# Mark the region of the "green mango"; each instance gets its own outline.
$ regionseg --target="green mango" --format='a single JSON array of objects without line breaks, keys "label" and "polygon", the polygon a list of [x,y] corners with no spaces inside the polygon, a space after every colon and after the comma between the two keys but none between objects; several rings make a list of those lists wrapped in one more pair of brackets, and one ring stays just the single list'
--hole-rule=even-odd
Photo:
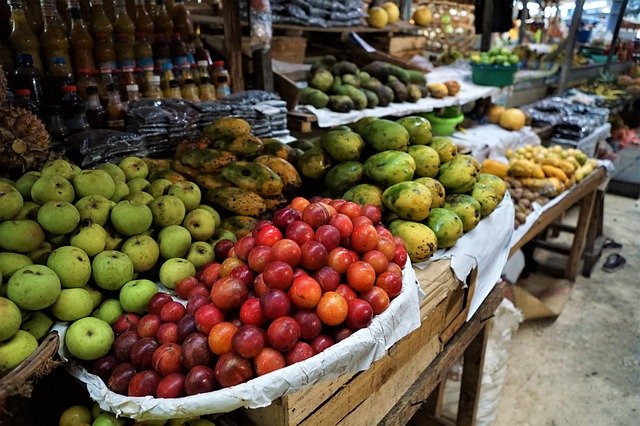
[{"label": "green mango", "polygon": [[392,150],[406,151],[409,143],[409,133],[401,124],[385,119],[380,119],[371,122],[366,126],[361,134],[365,141],[378,152]]},{"label": "green mango", "polygon": [[449,210],[442,208],[435,208],[430,211],[429,217],[427,219],[426,224],[435,234],[437,238],[439,248],[451,248],[463,234],[463,224],[460,218],[456,214]]},{"label": "green mango", "polygon": [[329,96],[322,91],[311,87],[303,88],[299,93],[298,102],[301,104],[314,106],[316,108],[323,108],[327,106],[329,102]]},{"label": "green mango", "polygon": [[394,184],[405,181],[411,180],[416,169],[416,164],[414,159],[408,154],[404,152],[395,150],[390,150],[377,153],[367,159],[364,164],[364,174],[368,177],[385,188]]},{"label": "green mango", "polygon": [[481,207],[480,213],[483,218],[491,214],[497,207],[500,201],[500,199],[491,187],[485,184],[481,183],[476,183],[473,187],[471,192],[471,196],[476,199],[479,203]]},{"label": "green mango", "polygon": [[370,184],[359,184],[346,191],[342,197],[345,200],[357,203],[362,205],[369,204],[383,208],[382,194],[383,196],[383,189],[377,186]]},{"label": "green mango", "polygon": [[439,154],[441,163],[444,163],[452,160],[457,153],[457,148],[453,141],[450,138],[438,136],[433,138],[429,144],[429,146],[436,150]]},{"label": "green mango", "polygon": [[462,194],[453,194],[446,196],[444,205],[442,207],[455,213],[461,219],[463,226],[463,231],[467,232],[475,228],[481,219],[481,207],[478,201],[474,198],[468,195]]},{"label": "green mango", "polygon": [[413,180],[426,186],[430,190],[431,194],[431,208],[441,207],[445,201],[445,189],[440,182],[436,179],[428,177],[422,177]]},{"label": "green mango", "polygon": [[416,221],[423,221],[429,214],[429,210],[431,207],[431,194],[429,189],[420,183],[411,181],[406,181],[395,184],[386,189],[383,194],[383,202],[385,207],[397,214],[401,219]]},{"label": "green mango", "polygon": [[429,144],[433,137],[431,128],[431,124],[426,118],[418,116],[408,116],[395,121],[402,125],[408,131],[410,144],[415,145],[425,145]]},{"label": "green mango", "polygon": [[325,185],[328,190],[337,195],[341,195],[346,191],[360,182],[363,174],[363,166],[361,163],[354,161],[350,161],[341,163],[332,168],[325,176]]},{"label": "green mango", "polygon": [[438,177],[437,177],[448,193],[465,193],[471,191],[476,182],[476,176],[480,170],[476,167],[477,161],[474,162],[466,158],[462,158],[457,161],[453,160],[445,163],[440,166]]},{"label": "green mango", "polygon": [[375,121],[379,120],[379,118],[370,116],[367,116],[362,118],[351,124],[350,125],[351,129],[355,132],[361,135],[365,130],[366,126]]},{"label": "green mango", "polygon": [[326,133],[321,137],[320,142],[321,147],[337,162],[356,161],[358,160],[364,146],[364,142],[362,138],[359,134],[348,129],[349,130],[333,130]]},{"label": "green mango", "polygon": [[485,173],[479,173],[476,178],[477,183],[481,183],[491,187],[494,191],[501,201],[507,189],[505,182],[499,177],[491,174]]},{"label": "green mango", "polygon": [[414,145],[409,147],[408,154],[412,156],[416,163],[416,170],[415,174],[420,177],[434,177],[439,173],[440,159],[438,153],[431,147],[424,145]]},{"label": "green mango", "polygon": [[427,260],[438,248],[438,242],[437,237],[433,231],[427,226],[421,223],[401,220],[395,220],[389,224],[389,229],[393,236],[399,237],[404,241],[411,261],[415,263]]},{"label": "green mango", "polygon": [[303,153],[298,161],[297,168],[303,176],[312,179],[317,179],[322,178],[331,167],[331,158],[326,151],[321,148],[312,148]]}]

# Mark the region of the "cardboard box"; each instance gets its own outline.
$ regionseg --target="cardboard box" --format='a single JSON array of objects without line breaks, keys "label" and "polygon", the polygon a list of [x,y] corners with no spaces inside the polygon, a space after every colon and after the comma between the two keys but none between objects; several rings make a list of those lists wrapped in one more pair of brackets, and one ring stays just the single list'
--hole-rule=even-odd
[{"label": "cardboard box", "polygon": [[526,319],[534,319],[554,317],[558,316],[563,310],[570,297],[572,285],[571,281],[553,277],[540,273],[535,273],[530,275],[526,279],[521,279],[515,284],[513,289],[514,303],[522,312]]}]

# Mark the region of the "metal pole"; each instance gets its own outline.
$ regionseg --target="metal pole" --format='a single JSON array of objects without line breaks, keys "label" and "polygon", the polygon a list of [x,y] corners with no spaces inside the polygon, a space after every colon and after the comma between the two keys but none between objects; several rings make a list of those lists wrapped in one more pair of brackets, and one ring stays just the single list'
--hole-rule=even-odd
[{"label": "metal pole", "polygon": [[573,13],[571,25],[567,39],[567,46],[566,46],[564,62],[561,70],[559,82],[559,93],[564,92],[566,89],[567,77],[572,67],[573,55],[575,45],[576,35],[580,26],[582,13],[585,0],[576,0],[575,8]]},{"label": "metal pole", "polygon": [[480,51],[488,51],[491,47],[491,41],[494,5],[493,0],[484,0],[482,20],[482,31],[480,47]]},{"label": "metal pole", "polygon": [[520,27],[519,29],[518,44],[520,45],[523,43],[525,35],[526,29],[526,21],[528,18],[528,7],[527,9],[528,0],[522,0],[523,7],[522,11]]},{"label": "metal pole", "polygon": [[628,0],[622,0],[619,11],[617,17],[614,31],[605,67],[605,71],[608,71],[612,61],[619,35],[621,25],[628,2]]}]

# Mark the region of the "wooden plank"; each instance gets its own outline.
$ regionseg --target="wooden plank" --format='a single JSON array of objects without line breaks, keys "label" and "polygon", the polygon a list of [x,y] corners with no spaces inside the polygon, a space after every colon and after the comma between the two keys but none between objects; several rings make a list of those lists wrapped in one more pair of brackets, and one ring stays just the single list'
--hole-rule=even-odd
[{"label": "wooden plank", "polygon": [[269,91],[274,91],[274,77],[272,69],[270,51],[267,49],[258,49],[252,52],[254,84],[257,89]]},{"label": "wooden plank", "polygon": [[481,388],[484,360],[484,356],[489,333],[490,323],[486,322],[479,333],[474,338],[465,352],[463,364],[463,371],[461,379],[461,389],[458,407],[457,424],[461,426],[474,426],[476,418],[478,401]]},{"label": "wooden plank", "polygon": [[236,93],[244,91],[244,82],[242,64],[242,51],[236,47],[241,46],[242,39],[241,34],[240,12],[239,9],[239,2],[231,0],[222,0],[223,16],[225,41],[224,48],[224,52],[231,79],[231,83],[232,91]]},{"label": "wooden plank", "polygon": [[336,380],[326,383],[322,383],[317,386],[312,387],[302,391],[287,396],[287,403],[290,410],[290,424],[295,425],[300,423],[326,401],[337,393],[350,382],[357,373],[350,373],[341,376]]},{"label": "wooden plank", "polygon": [[576,228],[576,232],[573,240],[570,253],[567,262],[567,267],[565,271],[565,278],[574,281],[576,277],[580,261],[585,245],[587,234],[589,230],[589,226],[594,208],[596,195],[596,191],[594,190],[582,200],[582,203]]}]

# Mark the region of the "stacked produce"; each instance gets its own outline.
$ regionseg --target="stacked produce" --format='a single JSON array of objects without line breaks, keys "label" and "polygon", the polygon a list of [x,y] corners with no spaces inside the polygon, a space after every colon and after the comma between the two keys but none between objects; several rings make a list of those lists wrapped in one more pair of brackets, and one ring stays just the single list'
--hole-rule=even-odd
[{"label": "stacked produce", "polygon": [[309,87],[301,90],[299,96],[299,103],[308,104],[318,108],[328,107],[336,112],[347,112],[353,109],[361,110],[381,106],[386,106],[393,102],[416,102],[430,93],[434,97],[439,98],[449,95],[454,95],[460,90],[459,82],[435,83],[427,86],[424,74],[414,70],[408,70],[395,65],[380,61],[374,61],[360,69],[353,63],[344,61],[338,62],[331,56],[325,56],[313,65],[308,79]]},{"label": "stacked produce", "polygon": [[505,179],[511,195],[516,205],[515,223],[517,227],[525,222],[527,215],[533,211],[533,203],[536,202],[541,205],[546,204],[549,200],[582,180],[592,172],[598,163],[593,159],[589,159],[582,151],[572,148],[566,149],[559,146],[548,147],[529,145],[507,152],[509,164],[490,159],[484,161],[481,168],[482,172],[498,176]]},{"label": "stacked produce", "polygon": [[118,164],[106,163],[93,170],[83,170],[63,160],[54,160],[45,164],[40,171],[27,172],[16,181],[3,181],[0,185],[0,273],[5,281],[0,302],[0,314],[3,318],[0,336],[0,375],[8,372],[35,350],[38,340],[45,336],[55,320],[72,322],[66,336],[67,349],[79,359],[92,359],[104,355],[110,348],[113,336],[110,324],[124,311],[135,312],[145,309],[149,298],[157,292],[158,265],[160,281],[170,289],[182,275],[195,273],[196,268],[214,259],[211,240],[220,217],[212,207],[200,205],[201,194],[197,185],[176,174],[150,175],[147,164],[141,158],[127,157]]},{"label": "stacked produce", "polygon": [[487,118],[490,123],[497,124],[506,130],[517,131],[524,127],[526,123],[526,115],[519,108],[506,108],[500,105],[493,104],[487,111]]},{"label": "stacked produce", "polygon": [[311,180],[323,180],[330,195],[358,203],[374,205],[384,210],[386,223],[393,234],[405,240],[412,262],[426,261],[438,248],[451,248],[462,234],[473,229],[482,217],[489,215],[499,204],[506,190],[505,185],[501,178],[479,172],[481,166],[476,159],[468,155],[459,155],[452,140],[445,137],[432,137],[430,121],[422,117],[411,116],[395,121],[366,117],[353,124],[351,128],[342,126],[324,134],[319,142],[320,146],[309,149],[300,158],[297,166],[304,177]]},{"label": "stacked produce", "polygon": [[96,360],[90,370],[101,377],[112,391],[130,396],[153,396],[161,398],[174,398],[212,391],[217,388],[233,386],[314,356],[359,329],[368,327],[375,315],[382,313],[402,290],[402,267],[407,260],[407,253],[402,242],[395,239],[381,223],[381,211],[373,206],[363,206],[342,200],[320,199],[312,200],[296,197],[289,206],[275,212],[272,221],[262,221],[237,242],[222,240],[215,245],[217,262],[208,263],[198,273],[183,278],[174,285],[177,295],[187,300],[186,306],[165,293],[157,293],[150,299],[144,316],[128,313],[119,317],[112,326],[116,336],[109,354]]},{"label": "stacked produce", "polygon": [[261,139],[251,134],[251,127],[245,120],[229,117],[217,120],[203,130],[204,138],[184,141],[178,147],[171,166],[175,171],[195,180],[206,192],[205,198],[212,203],[224,210],[225,219],[222,228],[237,231],[235,223],[243,223],[242,230],[248,231],[256,223],[256,219],[268,211],[272,212],[287,203],[287,198],[301,188],[301,177],[291,163],[296,161],[299,152],[287,145],[271,139]]},{"label": "stacked produce", "polygon": [[216,426],[213,421],[201,416],[194,416],[187,418],[180,418],[176,417],[171,423],[157,422],[142,423],[121,417],[116,417],[115,414],[104,411],[99,407],[98,403],[94,403],[91,407],[80,405],[74,405],[67,408],[61,415],[59,421],[60,426],[90,425],[101,426],[119,426],[147,424],[158,425],[166,424],[171,425],[196,426]]},{"label": "stacked produce", "polygon": [[490,65],[500,65],[506,67],[511,67],[518,64],[520,60],[519,56],[506,48],[493,48],[485,52],[476,52],[471,54],[470,57],[471,62],[477,64]]}]

